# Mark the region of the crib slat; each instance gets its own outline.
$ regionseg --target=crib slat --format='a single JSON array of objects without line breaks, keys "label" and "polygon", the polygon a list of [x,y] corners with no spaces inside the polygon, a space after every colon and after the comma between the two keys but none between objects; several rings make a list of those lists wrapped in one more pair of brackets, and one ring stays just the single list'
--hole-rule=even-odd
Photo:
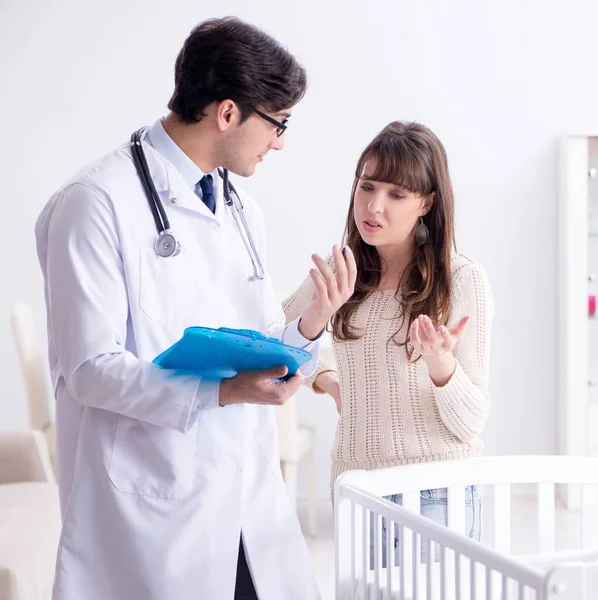
[{"label": "crib slat", "polygon": [[441,594],[440,596],[441,600],[446,600],[447,596],[447,584],[446,575],[447,551],[446,547],[442,546],[440,548],[440,588]]},{"label": "crib slat", "polygon": [[590,546],[590,539],[589,531],[590,527],[589,506],[589,499],[588,497],[587,486],[581,486],[581,545],[584,550]]},{"label": "crib slat", "polygon": [[501,600],[508,600],[508,586],[509,580],[506,575],[502,574],[502,585],[501,596]]},{"label": "crib slat", "polygon": [[493,594],[493,571],[490,567],[486,566],[485,570],[486,576],[486,600],[493,600],[494,595]]},{"label": "crib slat", "polygon": [[370,537],[369,535],[370,525],[369,527],[370,519],[370,511],[362,506],[362,538],[363,542],[362,555],[362,578],[361,576],[362,597],[367,599],[367,585],[370,560],[370,545],[369,541]]},{"label": "crib slat", "polygon": [[511,536],[510,532],[511,520],[511,495],[510,484],[495,484],[494,489],[493,531],[494,537],[494,548],[498,551],[508,555],[511,553]]},{"label": "crib slat", "polygon": [[465,489],[462,485],[448,488],[447,500],[448,504],[447,509],[447,524],[449,528],[461,534],[465,533]]},{"label": "crib slat", "polygon": [[436,545],[436,543],[432,542],[428,537],[426,540],[426,584],[427,600],[435,600],[434,590],[433,585],[434,580],[432,576],[432,567],[434,563],[435,556],[434,556]]},{"label": "crib slat", "polygon": [[376,592],[375,599],[379,600],[379,591],[381,587],[380,583],[380,579],[382,563],[381,533],[382,529],[382,518],[379,514],[375,514],[374,518],[374,580],[375,584],[374,588]]},{"label": "crib slat", "polygon": [[555,548],[555,487],[554,483],[541,483],[537,485],[537,504],[539,552],[553,552]]},{"label": "crib slat", "polygon": [[405,565],[406,553],[406,539],[405,541],[406,531],[403,526],[399,526],[399,562],[400,566],[399,573],[399,600],[405,600],[407,595],[405,587],[406,585],[406,579],[405,575],[406,571]]},{"label": "crib slat", "polygon": [[583,549],[589,548],[596,542],[595,535],[595,514],[591,514],[591,509],[596,510],[596,486],[582,485],[581,490],[581,543]]},{"label": "crib slat", "polygon": [[461,598],[461,555],[455,551],[455,598]]},{"label": "crib slat", "polygon": [[356,573],[356,568],[357,554],[356,550],[357,546],[356,523],[356,517],[355,502],[351,501],[350,509],[351,523],[351,535],[350,539],[351,549],[351,589],[355,591]]},{"label": "crib slat", "polygon": [[419,492],[410,492],[402,494],[402,506],[406,509],[411,511],[419,515],[421,511],[420,509],[421,505]]},{"label": "crib slat", "polygon": [[[405,577],[405,583],[406,595],[411,594],[415,584],[413,580],[413,569],[417,562],[413,560],[414,553],[413,534],[412,530],[404,530],[405,535],[404,559],[401,563],[401,571],[404,571]],[[411,511],[417,514],[421,513],[420,492],[410,492],[402,494],[402,506],[406,509]]]},{"label": "crib slat", "polygon": [[394,589],[394,576],[395,554],[394,542],[395,536],[396,523],[392,521],[387,521],[386,528],[386,545],[385,550],[386,556],[387,592],[389,600],[392,600]]},{"label": "crib slat", "polygon": [[420,585],[419,570],[421,550],[420,549],[421,537],[415,530],[412,533],[413,546],[412,559],[412,578],[413,600],[419,600],[420,596]]},{"label": "crib slat", "polygon": [[477,563],[472,559],[470,559],[470,598],[473,600],[477,598],[477,589],[476,585],[477,581],[476,574],[476,567]]}]

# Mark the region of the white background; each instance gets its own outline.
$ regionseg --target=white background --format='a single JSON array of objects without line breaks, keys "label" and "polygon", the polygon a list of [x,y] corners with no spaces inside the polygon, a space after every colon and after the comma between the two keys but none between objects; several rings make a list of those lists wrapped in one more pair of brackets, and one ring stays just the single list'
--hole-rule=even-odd
[{"label": "white background", "polygon": [[[312,252],[326,253],[341,236],[355,164],[362,149],[384,124],[395,119],[418,120],[435,130],[447,148],[456,193],[458,248],[485,266],[498,304],[492,347],[491,391],[495,406],[485,436],[487,454],[556,453],[557,140],[563,132],[598,132],[598,3],[593,0],[559,3],[540,0],[494,2],[425,0],[349,3],[220,0],[212,6],[196,0],[116,0],[64,2],[2,0],[0,7],[0,135],[2,223],[0,265],[0,429],[27,426],[25,397],[11,336],[9,314],[16,300],[31,302],[41,331],[45,324],[42,284],[33,237],[34,220],[52,191],[87,162],[129,138],[130,131],[165,114],[172,87],[174,59],[193,25],[210,16],[237,15],[267,30],[291,50],[307,68],[311,88],[295,111],[287,135],[285,152],[269,155],[253,178],[242,183],[262,205],[268,224],[270,271],[282,297],[295,288],[306,275]],[[328,497],[329,455],[336,419],[332,400],[304,390],[299,399],[301,420],[318,428],[318,496]]]}]

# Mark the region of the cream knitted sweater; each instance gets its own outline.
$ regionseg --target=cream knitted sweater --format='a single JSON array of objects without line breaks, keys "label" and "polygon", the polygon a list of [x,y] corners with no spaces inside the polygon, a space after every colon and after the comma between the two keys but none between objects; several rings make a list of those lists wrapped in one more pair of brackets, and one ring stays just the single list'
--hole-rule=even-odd
[{"label": "cream knitted sweater", "polygon": [[[341,408],[332,455],[331,486],[342,471],[358,469],[367,470],[411,463],[476,456],[483,447],[480,437],[490,411],[490,399],[488,393],[488,364],[491,323],[494,310],[491,291],[483,268],[462,255],[456,254],[452,260],[452,312],[447,326],[453,328],[464,315],[471,317],[463,336],[454,349],[457,367],[449,382],[444,387],[436,387],[430,378],[424,361],[408,362],[404,347],[387,342],[401,324],[400,305],[393,290],[373,292],[362,304],[353,316],[352,325],[357,326],[363,334],[357,341],[333,342],[341,393]],[[283,303],[287,321],[296,319],[310,302],[314,289],[309,277],[298,290]],[[316,373],[305,382],[311,386],[319,373],[331,369],[320,361]],[[404,341],[407,331],[407,318],[396,339]]]}]

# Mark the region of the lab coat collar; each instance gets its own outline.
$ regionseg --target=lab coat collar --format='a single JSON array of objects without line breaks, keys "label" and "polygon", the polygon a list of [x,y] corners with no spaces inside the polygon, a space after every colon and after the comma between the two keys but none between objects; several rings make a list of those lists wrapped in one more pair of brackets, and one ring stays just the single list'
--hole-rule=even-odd
[{"label": "lab coat collar", "polygon": [[190,188],[194,189],[197,184],[206,174],[182,150],[167,133],[163,126],[161,119],[159,119],[153,125],[148,128],[146,136],[148,143],[152,145],[154,149],[171,163],[180,173]]},{"label": "lab coat collar", "polygon": [[[178,147],[166,133],[161,123],[157,121],[146,132],[143,138],[144,150],[155,187],[163,203],[181,207],[201,214],[210,219],[220,221],[224,208],[221,180],[216,169],[212,174],[214,185],[214,193],[216,200],[216,210],[214,215],[195,193],[194,188],[190,183],[195,177],[203,178],[203,173]],[[151,143],[160,140],[157,145],[163,149],[169,145],[163,136],[195,167],[195,175],[193,169],[182,161],[176,152],[166,152],[174,158],[175,162],[185,165],[182,171],[173,163],[169,156],[165,156]]]}]

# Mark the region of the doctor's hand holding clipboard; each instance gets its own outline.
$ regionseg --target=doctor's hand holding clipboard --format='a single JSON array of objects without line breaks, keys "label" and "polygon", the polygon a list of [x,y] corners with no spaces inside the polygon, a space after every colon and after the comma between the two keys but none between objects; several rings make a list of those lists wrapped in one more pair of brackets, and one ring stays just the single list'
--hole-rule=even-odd
[{"label": "doctor's hand holding clipboard", "polygon": [[[303,313],[299,325],[299,331],[308,341],[317,339],[332,316],[353,294],[357,271],[355,259],[347,245],[342,251],[339,245],[333,247],[333,255],[336,267],[334,271],[318,254],[311,255],[316,267],[310,270],[310,275],[315,287],[312,301]],[[232,379],[223,379],[220,384],[220,406],[242,403],[269,405],[282,405],[297,392],[303,381],[303,376],[300,371],[285,381],[276,380],[288,374],[286,366],[267,370],[242,372]]]}]

